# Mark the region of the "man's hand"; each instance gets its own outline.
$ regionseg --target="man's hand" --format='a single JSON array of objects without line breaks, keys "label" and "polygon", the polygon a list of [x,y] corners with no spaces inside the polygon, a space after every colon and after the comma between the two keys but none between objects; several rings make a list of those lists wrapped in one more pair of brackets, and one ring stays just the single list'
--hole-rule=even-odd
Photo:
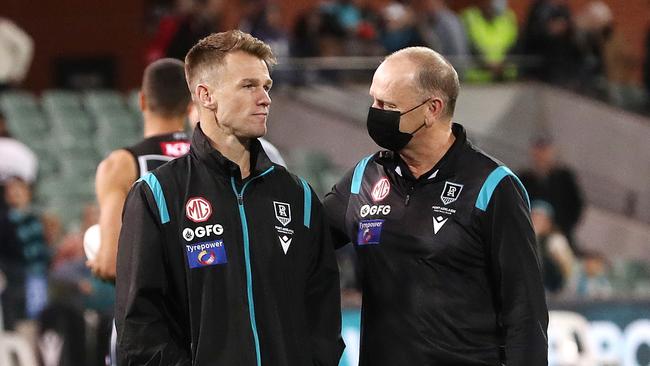
[{"label": "man's hand", "polygon": [[106,245],[100,245],[100,248],[95,258],[86,262],[86,266],[91,270],[94,275],[103,280],[114,282],[116,275],[116,267],[117,247],[113,247]]}]

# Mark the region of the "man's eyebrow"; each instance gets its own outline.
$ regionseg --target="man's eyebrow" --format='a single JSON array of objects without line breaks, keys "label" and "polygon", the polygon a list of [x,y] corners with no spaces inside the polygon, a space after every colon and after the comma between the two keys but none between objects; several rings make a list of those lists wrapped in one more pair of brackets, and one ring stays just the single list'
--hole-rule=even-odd
[{"label": "man's eyebrow", "polygon": [[[255,78],[245,78],[240,80],[240,84],[249,83],[259,85],[262,80]],[[271,84],[274,82],[270,79],[267,79],[263,80],[262,84]]]}]

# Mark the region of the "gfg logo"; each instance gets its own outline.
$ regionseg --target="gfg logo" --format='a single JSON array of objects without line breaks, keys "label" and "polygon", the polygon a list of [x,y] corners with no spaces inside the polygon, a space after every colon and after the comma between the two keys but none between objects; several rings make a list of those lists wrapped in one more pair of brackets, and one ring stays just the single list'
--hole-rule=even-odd
[{"label": "gfg logo", "polygon": [[391,210],[391,206],[389,205],[363,205],[360,210],[360,213],[361,217],[365,217],[369,215],[386,215],[390,214]]},{"label": "gfg logo", "polygon": [[183,238],[187,241],[192,241],[195,237],[198,238],[208,237],[212,235],[222,235],[224,231],[222,224],[216,224],[210,225],[200,226],[194,229],[189,228],[185,228],[182,233]]}]

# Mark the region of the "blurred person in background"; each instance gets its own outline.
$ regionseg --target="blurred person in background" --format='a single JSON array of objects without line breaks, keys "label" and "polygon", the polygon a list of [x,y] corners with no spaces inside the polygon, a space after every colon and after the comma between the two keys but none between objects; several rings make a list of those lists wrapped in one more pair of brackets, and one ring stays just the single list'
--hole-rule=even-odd
[{"label": "blurred person in background", "polygon": [[11,177],[19,177],[26,182],[30,184],[34,183],[37,177],[38,169],[38,162],[36,154],[26,145],[12,137],[4,114],[0,110],[0,157],[4,157],[0,159],[0,192],[4,181]]},{"label": "blurred person in background", "polygon": [[50,260],[50,250],[45,240],[42,223],[32,207],[32,194],[30,185],[19,177],[11,177],[5,183],[5,200],[9,209],[3,212],[6,216],[0,219],[3,225],[10,225],[13,232],[12,241],[1,243],[0,269],[8,278],[8,288],[3,294],[3,306],[5,313],[5,325],[12,330],[18,320],[25,319],[35,319],[47,304],[47,277]]},{"label": "blurred person in background", "polygon": [[613,16],[611,10],[607,4],[602,1],[590,1],[579,10],[575,17],[575,23],[576,27],[575,40],[577,46],[581,54],[581,58],[582,62],[578,74],[580,85],[580,91],[595,97],[601,97],[606,93],[605,72],[605,61],[604,56],[606,43],[612,32],[613,28]]},{"label": "blurred person in background", "polygon": [[507,0],[480,0],[477,6],[473,6],[463,11],[461,15],[469,40],[470,47],[474,56],[474,66],[468,69],[466,73],[466,80],[473,82],[485,82],[511,80],[517,78],[517,67],[506,59],[515,47],[518,37],[518,26],[515,14],[508,6]]},{"label": "blurred person in background", "polygon": [[8,88],[17,86],[23,81],[26,76],[33,57],[33,40],[27,33],[16,24],[9,19],[0,16],[0,92]]},{"label": "blurred person in background", "polygon": [[161,18],[157,29],[152,41],[146,51],[145,60],[149,63],[164,57],[183,60],[190,48],[200,39],[221,28],[222,18],[226,1],[222,0],[176,0],[175,12]]},{"label": "blurred person in background", "polygon": [[397,1],[391,1],[382,8],[380,12],[382,21],[380,31],[380,41],[387,53],[391,53],[406,47],[417,46],[421,46],[425,44],[416,26],[416,15],[414,10],[410,5]]},{"label": "blurred person in background", "polygon": [[567,238],[555,227],[554,218],[554,209],[549,203],[541,200],[535,200],[531,202],[531,217],[537,240],[538,248],[538,255],[541,260],[542,274],[545,288],[551,293],[556,294],[561,292],[572,279],[575,259]]},{"label": "blurred person in background", "polygon": [[341,179],[325,197],[324,202],[336,247],[353,242],[359,259],[362,296],[360,366],[401,365],[547,365],[547,331],[548,317],[526,191],[513,173],[497,161],[473,147],[461,125],[452,121],[460,87],[456,71],[444,57],[429,48],[415,47],[401,50],[387,57],[375,72],[369,93],[374,100],[367,117],[368,134],[384,150],[363,159]]},{"label": "blurred person in background", "polygon": [[531,60],[534,66],[528,67],[525,73],[532,77],[545,82],[572,87],[576,87],[576,76],[581,63],[581,55],[575,43],[575,28],[572,14],[566,0],[537,0],[531,5],[522,36],[523,54],[536,58]]},{"label": "blurred person in background", "polygon": [[521,180],[532,200],[542,200],[548,202],[553,208],[555,221],[559,229],[568,239],[572,250],[575,255],[580,256],[582,252],[574,236],[574,232],[583,212],[584,204],[582,191],[572,169],[558,161],[556,149],[551,136],[542,134],[533,138],[529,149],[531,164],[529,168],[521,171],[520,176]]},{"label": "blurred person in background", "polygon": [[605,256],[600,253],[589,251],[583,253],[576,271],[574,285],[575,293],[578,297],[589,299],[599,299],[611,297],[614,293],[614,289],[609,280],[609,273],[610,265]]},{"label": "blurred person in background", "polygon": [[428,47],[440,53],[451,60],[457,70],[462,70],[465,66],[465,57],[469,55],[469,48],[467,36],[463,25],[456,13],[449,8],[446,0],[421,0],[417,10],[418,28],[422,38]]}]

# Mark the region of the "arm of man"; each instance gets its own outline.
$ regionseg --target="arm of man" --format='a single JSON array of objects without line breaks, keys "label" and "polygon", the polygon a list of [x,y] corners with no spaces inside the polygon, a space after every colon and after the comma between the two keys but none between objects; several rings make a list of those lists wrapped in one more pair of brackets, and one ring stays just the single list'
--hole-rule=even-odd
[{"label": "arm of man", "polygon": [[115,280],[118,239],[121,227],[121,216],[125,200],[132,183],[136,180],[135,171],[135,161],[129,152],[125,150],[116,150],[100,163],[97,169],[95,182],[96,194],[100,210],[99,224],[100,228],[100,245],[96,258],[88,261],[87,265],[96,276],[102,279],[111,281]]},{"label": "arm of man", "polygon": [[164,235],[158,206],[148,185],[144,182],[138,182],[128,195],[124,209],[122,230],[120,234],[117,261],[116,294],[115,318],[117,331],[118,364],[125,366],[152,365],[191,366],[189,343],[185,344],[181,339],[182,326],[179,322],[177,314],[172,314],[170,308],[168,271],[164,257]]},{"label": "arm of man", "polygon": [[323,204],[326,216],[329,223],[331,233],[331,237],[335,248],[338,249],[344,246],[351,241],[346,234],[345,225],[345,220],[350,194],[353,170],[350,170],[325,196],[323,200]]},{"label": "arm of man", "polygon": [[330,235],[330,229],[321,204],[316,195],[312,192],[312,200],[313,204],[311,225],[312,241],[315,245],[310,274],[306,288],[306,301],[307,317],[312,337],[311,341],[314,352],[314,365],[321,366],[337,366],[345,345],[341,336],[341,309],[339,271]]},{"label": "arm of man", "polygon": [[483,224],[485,238],[490,249],[492,274],[499,321],[504,330],[506,363],[509,366],[538,366],[547,365],[547,338],[548,314],[538,260],[535,248],[535,237],[531,221],[526,194],[512,176],[506,176],[496,187],[489,202]]}]

